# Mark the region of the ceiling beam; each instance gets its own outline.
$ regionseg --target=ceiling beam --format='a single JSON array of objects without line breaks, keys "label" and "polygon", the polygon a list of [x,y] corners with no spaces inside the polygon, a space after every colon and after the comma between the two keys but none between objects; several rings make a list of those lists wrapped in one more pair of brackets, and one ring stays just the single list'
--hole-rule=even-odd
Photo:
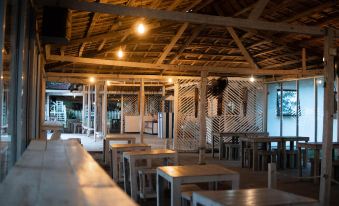
[{"label": "ceiling beam", "polygon": [[183,23],[185,24],[181,25],[175,36],[172,38],[170,44],[167,45],[164,51],[159,58],[156,63],[157,64],[161,64],[170,52],[175,45],[176,43],[180,38],[188,26],[189,24],[187,23]]},{"label": "ceiling beam", "polygon": [[[56,61],[64,61],[76,63],[95,65],[102,65],[111,66],[126,67],[137,68],[166,70],[185,71],[196,71],[194,72],[204,71],[208,70],[209,72],[216,73],[234,74],[253,75],[284,75],[297,74],[301,74],[302,71],[297,69],[285,70],[268,70],[260,69],[254,70],[251,68],[227,67],[216,67],[214,66],[210,67],[198,66],[182,65],[178,65],[160,64],[160,65],[148,63],[136,62],[132,62],[111,60],[77,57],[67,56],[53,55],[49,54],[49,51],[46,51],[46,59]],[[317,74],[322,73],[322,70],[314,70],[310,71],[307,71],[307,74]]]},{"label": "ceiling beam", "polygon": [[254,20],[259,18],[263,12],[266,6],[270,0],[258,0],[253,9],[249,15],[249,17],[247,18]]},{"label": "ceiling beam", "polygon": [[227,29],[230,34],[234,40],[241,52],[244,56],[247,61],[253,68],[258,69],[259,69],[259,67],[255,62],[245,47],[242,43],[235,31],[232,27],[227,27]]},{"label": "ceiling beam", "polygon": [[216,16],[201,14],[191,13],[172,11],[166,11],[153,9],[132,7],[109,4],[105,4],[89,2],[79,2],[72,0],[63,0],[59,1],[53,0],[37,0],[38,4],[49,6],[58,6],[75,10],[80,10],[84,11],[93,12],[105,13],[124,16],[130,16],[150,18],[191,23],[212,25],[219,26],[227,26],[232,27],[252,29],[259,30],[267,30],[279,32],[299,33],[313,35],[324,35],[324,31],[320,27],[297,25],[292,25],[284,23],[280,23],[257,20],[246,19],[227,17]]}]

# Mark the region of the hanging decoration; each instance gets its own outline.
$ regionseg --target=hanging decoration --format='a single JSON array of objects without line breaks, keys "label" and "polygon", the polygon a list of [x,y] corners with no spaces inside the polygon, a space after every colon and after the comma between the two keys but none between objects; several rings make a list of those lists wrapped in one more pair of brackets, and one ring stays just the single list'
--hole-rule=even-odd
[{"label": "hanging decoration", "polygon": [[227,78],[222,78],[214,79],[212,80],[210,85],[208,87],[208,91],[207,96],[209,97],[214,96],[212,97],[217,97],[222,94],[228,85],[228,78],[226,77]]}]

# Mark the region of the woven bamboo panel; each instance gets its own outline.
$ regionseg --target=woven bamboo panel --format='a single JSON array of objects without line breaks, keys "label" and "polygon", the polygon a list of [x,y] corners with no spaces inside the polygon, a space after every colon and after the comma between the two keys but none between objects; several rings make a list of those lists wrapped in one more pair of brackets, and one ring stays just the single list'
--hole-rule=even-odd
[{"label": "woven bamboo panel", "polygon": [[[206,125],[207,129],[206,133],[207,143],[207,147],[212,147],[212,134],[223,132],[252,131],[263,131],[263,82],[259,81],[251,82],[246,79],[234,79],[230,78],[228,86],[223,94],[222,101],[222,112],[218,117],[217,113],[218,101],[216,97],[208,97],[206,110],[207,114]],[[200,82],[197,80],[179,80],[179,104],[177,144],[177,149],[180,151],[197,151],[199,143],[199,119],[195,117],[195,108],[196,106],[194,102],[196,88],[200,89]],[[215,145],[219,145],[218,138],[215,138]]]},{"label": "woven bamboo panel", "polygon": [[152,94],[148,95],[145,95],[145,114],[146,116],[154,114],[157,115],[161,110],[161,103],[162,95],[158,94]]},{"label": "woven bamboo panel", "polygon": [[126,115],[129,116],[139,115],[138,106],[138,95],[123,95],[123,115],[122,119],[123,123],[123,131],[125,131],[125,117]]}]

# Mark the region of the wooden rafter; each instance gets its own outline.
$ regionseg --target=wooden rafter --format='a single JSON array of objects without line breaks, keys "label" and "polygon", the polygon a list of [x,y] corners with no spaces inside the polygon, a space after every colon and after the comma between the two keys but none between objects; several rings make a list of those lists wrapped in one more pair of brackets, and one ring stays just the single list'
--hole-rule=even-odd
[{"label": "wooden rafter", "polygon": [[259,18],[263,12],[266,6],[270,0],[258,0],[253,9],[249,15],[249,17],[247,18],[254,20]]},{"label": "wooden rafter", "polygon": [[[46,52],[46,60],[62,61],[66,61],[76,63],[96,65],[102,65],[113,66],[126,67],[152,69],[166,70],[185,71],[203,71],[207,69],[206,67],[202,66],[177,65],[160,64],[160,65],[148,63],[134,62],[121,61],[101,59],[89,58],[77,57],[54,55],[50,55],[48,49]],[[208,72],[221,73],[241,74],[266,75],[282,75],[297,74],[301,74],[302,71],[298,69],[286,70],[266,70],[262,69],[258,70],[254,70],[250,68],[228,67],[227,68],[223,67],[217,67],[208,67]],[[313,75],[322,73],[322,70],[315,70],[313,71],[307,71],[307,75],[313,74]]]},{"label": "wooden rafter", "polygon": [[[91,12],[107,13],[111,14],[131,16],[152,18],[175,21],[186,22],[200,24],[205,24],[218,26],[241,27],[249,29],[263,30],[267,30],[279,32],[299,33],[313,35],[323,35],[324,33],[322,29],[318,27],[306,26],[301,25],[295,26],[289,24],[283,23],[279,23],[256,20],[244,19],[229,17],[224,17],[200,14],[187,13],[181,12],[171,11],[167,11],[144,8],[139,8],[123,6],[108,4],[102,4],[87,2],[78,2],[73,0],[71,1],[62,1],[62,3],[59,2],[58,5],[59,6],[76,10],[83,10]],[[57,3],[55,0],[37,0],[39,4],[44,5],[55,6]]]}]

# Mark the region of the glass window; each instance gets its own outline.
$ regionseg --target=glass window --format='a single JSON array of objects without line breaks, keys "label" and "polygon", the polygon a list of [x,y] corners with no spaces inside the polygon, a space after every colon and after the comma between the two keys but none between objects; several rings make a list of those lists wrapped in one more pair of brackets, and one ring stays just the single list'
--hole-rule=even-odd
[{"label": "glass window", "polygon": [[314,83],[314,79],[305,79],[303,80],[299,80],[299,99],[300,105],[299,126],[299,136],[304,136],[309,137],[311,142],[315,141],[315,100]]},{"label": "glass window", "polygon": [[279,136],[280,134],[280,116],[277,115],[277,95],[278,97],[277,92],[280,88],[280,84],[278,83],[274,83],[272,84],[268,84],[267,87],[268,92],[267,103],[267,132],[268,130],[270,136]]}]

